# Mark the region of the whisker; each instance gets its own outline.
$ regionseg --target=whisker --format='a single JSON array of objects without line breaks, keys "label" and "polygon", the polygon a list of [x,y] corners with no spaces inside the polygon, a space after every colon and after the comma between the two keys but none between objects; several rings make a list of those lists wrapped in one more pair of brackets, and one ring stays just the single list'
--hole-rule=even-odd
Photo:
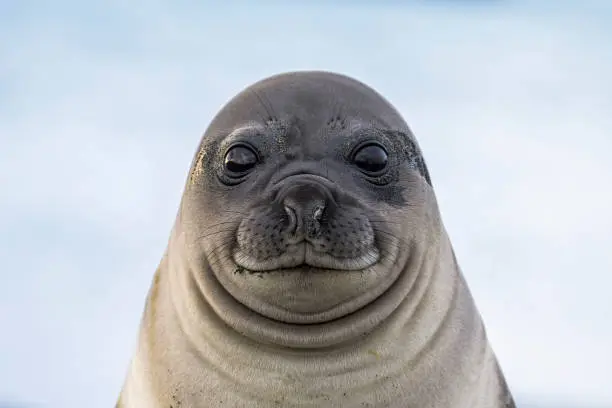
[{"label": "whisker", "polygon": [[223,210],[219,210],[223,213],[229,213],[241,215],[246,217],[248,214],[238,211],[237,211],[222,209]]},{"label": "whisker", "polygon": [[234,229],[224,229],[220,230],[209,232],[200,236],[198,236],[195,238],[195,242],[199,242],[204,239],[215,235],[234,231]]}]

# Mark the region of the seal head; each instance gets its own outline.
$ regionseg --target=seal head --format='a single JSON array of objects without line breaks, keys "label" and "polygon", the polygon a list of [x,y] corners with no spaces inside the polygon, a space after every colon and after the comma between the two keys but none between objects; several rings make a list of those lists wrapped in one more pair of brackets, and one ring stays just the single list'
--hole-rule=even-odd
[{"label": "seal head", "polygon": [[[181,212],[189,244],[196,246],[204,264],[209,265],[222,288],[241,304],[273,321],[291,324],[308,324],[329,322],[349,315],[371,303],[392,286],[406,263],[413,241],[428,241],[419,236],[428,230],[421,225],[433,196],[422,195],[421,190],[431,187],[431,181],[417,144],[404,120],[384,98],[362,83],[344,76],[322,72],[282,74],[259,82],[239,94],[222,109],[207,129],[193,165]],[[400,219],[413,219],[413,223],[399,223]]]}]

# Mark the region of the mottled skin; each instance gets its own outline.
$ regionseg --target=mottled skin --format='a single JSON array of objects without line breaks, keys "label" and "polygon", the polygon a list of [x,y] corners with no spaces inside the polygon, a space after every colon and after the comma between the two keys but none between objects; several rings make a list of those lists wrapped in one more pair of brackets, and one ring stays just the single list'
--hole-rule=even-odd
[{"label": "mottled skin", "polygon": [[[282,74],[259,82],[237,95],[216,116],[205,133],[192,164],[168,247],[157,271],[146,303],[138,345],[117,405],[124,408],[233,407],[343,407],[498,408],[515,406],[489,342],[481,319],[461,273],[440,216],[429,174],[415,139],[399,113],[373,89],[345,76],[320,71]],[[240,178],[228,177],[225,156],[238,144],[247,145],[256,153],[257,163]],[[383,147],[387,154],[386,169],[374,175],[357,166],[356,152],[371,142]]]}]

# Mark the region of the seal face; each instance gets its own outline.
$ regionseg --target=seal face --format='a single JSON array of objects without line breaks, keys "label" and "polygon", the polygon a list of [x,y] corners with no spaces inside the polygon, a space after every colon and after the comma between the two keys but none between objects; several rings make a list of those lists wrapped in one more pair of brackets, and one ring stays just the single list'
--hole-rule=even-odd
[{"label": "seal face", "polygon": [[418,211],[419,197],[410,189],[418,189],[419,178],[430,184],[429,176],[419,149],[407,126],[397,112],[380,95],[360,93],[353,79],[319,73],[312,76],[306,85],[292,81],[300,74],[275,77],[256,84],[234,98],[214,120],[204,138],[197,161],[188,187],[189,201],[202,203],[192,212],[211,216],[193,221],[194,229],[208,232],[202,252],[216,265],[213,269],[224,288],[241,303],[266,317],[287,323],[318,323],[339,318],[360,309],[388,289],[399,274],[399,268],[391,266],[409,251],[402,252],[402,235],[394,223],[394,217],[404,217],[408,206]]},{"label": "seal face", "polygon": [[121,395],[118,407],[217,406],[405,407],[440,408],[514,407],[512,399],[485,335],[484,327],[462,276],[439,214],[430,176],[417,142],[402,117],[380,94],[352,78],[327,72],[296,72],[278,75],[255,83],[230,100],[209,124],[193,160],[174,228],[147,300],[137,349]]}]

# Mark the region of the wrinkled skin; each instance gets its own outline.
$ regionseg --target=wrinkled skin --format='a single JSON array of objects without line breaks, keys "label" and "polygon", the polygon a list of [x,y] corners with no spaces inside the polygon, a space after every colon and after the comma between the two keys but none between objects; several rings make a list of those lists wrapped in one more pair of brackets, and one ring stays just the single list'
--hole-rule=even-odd
[{"label": "wrinkled skin", "polygon": [[[216,116],[205,133],[192,164],[175,226],[148,296],[137,349],[117,407],[365,407],[515,407],[441,221],[430,177],[416,140],[400,115],[386,100],[365,85],[343,76],[320,71],[283,74],[260,81],[236,96]],[[248,163],[248,171],[235,173],[229,170]],[[374,172],[364,170],[363,164],[385,167]]]}]

